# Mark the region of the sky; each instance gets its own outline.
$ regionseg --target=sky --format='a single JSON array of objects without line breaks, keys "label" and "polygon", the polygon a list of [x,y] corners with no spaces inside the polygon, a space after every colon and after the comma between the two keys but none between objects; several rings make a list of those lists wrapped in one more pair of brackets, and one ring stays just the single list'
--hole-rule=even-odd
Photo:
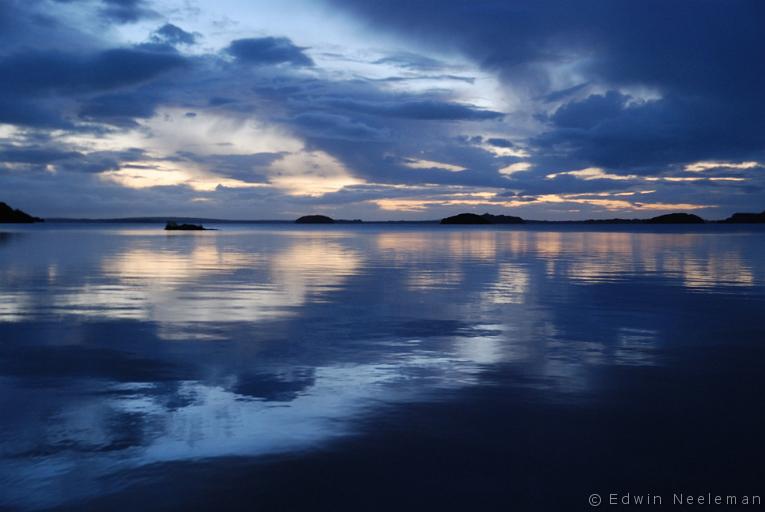
[{"label": "sky", "polygon": [[721,219],[735,212],[765,210],[765,3],[758,0],[539,0],[535,1],[373,0],[0,0],[0,200],[43,217],[194,216],[239,219],[289,219],[312,212],[348,219],[434,219],[462,212],[509,214],[535,219],[649,217],[680,210]]}]

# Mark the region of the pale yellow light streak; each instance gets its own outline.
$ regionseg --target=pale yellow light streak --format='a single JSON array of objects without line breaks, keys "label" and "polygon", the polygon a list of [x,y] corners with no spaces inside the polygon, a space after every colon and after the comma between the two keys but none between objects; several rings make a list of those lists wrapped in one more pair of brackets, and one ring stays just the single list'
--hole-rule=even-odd
[{"label": "pale yellow light streak", "polygon": [[754,161],[736,162],[714,161],[699,161],[685,166],[683,170],[690,172],[702,172],[711,169],[719,168],[736,169],[750,169],[758,167],[763,167],[762,163]]},{"label": "pale yellow light streak", "polygon": [[458,172],[465,171],[467,168],[456,165],[441,162],[422,159],[410,159],[402,165],[414,169],[440,169],[452,172]]}]

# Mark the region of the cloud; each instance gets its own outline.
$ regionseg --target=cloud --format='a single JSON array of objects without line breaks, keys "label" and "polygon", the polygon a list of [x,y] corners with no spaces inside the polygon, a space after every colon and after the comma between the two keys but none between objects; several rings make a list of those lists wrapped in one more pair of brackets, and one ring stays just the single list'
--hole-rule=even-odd
[{"label": "cloud", "polygon": [[114,22],[123,24],[136,22],[142,19],[157,17],[158,15],[155,11],[147,7],[145,0],[102,0],[103,6],[100,12],[103,18]]},{"label": "cloud", "polygon": [[376,60],[372,63],[377,64],[388,64],[407,69],[415,70],[432,71],[440,70],[448,67],[444,62],[422,55],[410,52],[397,52]]},{"label": "cloud", "polygon": [[0,73],[4,78],[0,85],[0,91],[7,93],[22,93],[26,94],[56,92],[98,91],[136,84],[149,80],[163,73],[187,65],[187,60],[176,54],[159,53],[129,48],[115,48],[84,56],[56,51],[30,51],[17,53],[0,58]]},{"label": "cloud", "polygon": [[15,95],[5,94],[0,96],[0,123],[23,126],[34,126],[40,128],[73,128],[72,124],[63,117],[57,108],[45,108],[42,101],[33,101]]},{"label": "cloud", "polygon": [[37,175],[54,172],[95,174],[119,168],[122,162],[132,161],[149,160],[144,150],[137,148],[129,148],[112,151],[94,151],[86,152],[75,149],[64,143],[53,141],[37,143],[30,141],[26,144],[19,144],[13,145],[0,142],[0,170],[12,168],[13,172],[24,171]]},{"label": "cloud", "polygon": [[446,74],[442,74],[438,75],[428,75],[406,76],[392,76],[381,78],[369,79],[372,81],[393,83],[397,83],[423,81],[435,81],[439,82],[448,81],[453,81],[462,82],[470,84],[474,84],[476,80],[475,77]]},{"label": "cloud", "polygon": [[569,128],[589,129],[620,116],[627,107],[630,97],[615,91],[609,91],[603,95],[592,95],[581,101],[572,101],[563,105],[551,117],[552,123],[558,127]]},{"label": "cloud", "polygon": [[253,65],[268,65],[289,64],[300,67],[309,67],[314,66],[313,60],[304,53],[305,48],[295,46],[290,39],[283,37],[265,37],[261,38],[252,38],[233,40],[225,51],[233,56],[240,62]]},{"label": "cloud", "polygon": [[80,152],[65,150],[58,148],[50,148],[35,146],[16,147],[7,145],[0,146],[0,147],[2,151],[0,154],[0,162],[9,163],[46,164],[68,159],[79,158],[83,156]]},{"label": "cloud", "polygon": [[[330,3],[401,39],[430,48],[454,47],[500,77],[506,89],[526,100],[523,108],[545,120],[549,108],[563,106],[551,120],[555,130],[540,141],[540,151],[565,150],[567,144],[573,148],[570,158],[584,165],[651,165],[659,167],[689,161],[697,152],[714,159],[753,159],[765,144],[762,120],[765,115],[765,104],[760,98],[765,86],[765,76],[756,65],[765,49],[765,36],[757,20],[765,18],[765,5],[757,1],[736,0],[721,9],[716,2],[677,2],[670,5],[657,0],[619,2],[544,0],[530,4],[518,1],[467,4],[459,0],[444,0],[434,10],[430,4],[412,4],[404,0],[380,3],[369,0],[334,0]],[[590,96],[582,101],[581,95],[590,90]]]},{"label": "cloud", "polygon": [[448,163],[427,160],[407,158],[404,162],[404,166],[414,169],[429,170],[438,169],[453,172],[461,172],[467,170],[463,167]]},{"label": "cloud", "polygon": [[[315,33],[267,16],[247,29],[274,36],[241,39],[241,28],[195,19],[195,33],[168,22],[147,21],[185,19],[161,2],[92,0],[85,2],[0,2],[0,152],[0,188],[40,208],[64,208],[66,195],[82,209],[114,208],[97,197],[119,197],[119,209],[155,208],[154,200],[171,209],[248,217],[255,197],[265,213],[302,211],[314,204],[329,208],[354,200],[346,216],[374,215],[380,205],[418,206],[423,217],[487,200],[481,193],[514,199],[491,203],[498,208],[518,208],[523,201],[554,215],[572,205],[532,199],[548,195],[640,193],[652,189],[652,201],[663,204],[714,204],[726,209],[760,211],[765,174],[750,162],[765,162],[765,107],[760,97],[765,81],[755,64],[765,47],[765,37],[755,22],[764,12],[757,2],[734,0],[723,11],[707,1],[688,6],[625,1],[616,6],[596,0],[476,3],[445,0],[435,9],[425,3],[323,0],[339,8],[347,27],[365,27],[361,41],[338,32],[336,45],[322,42],[319,22]],[[437,197],[417,202],[433,187],[479,196],[454,202]],[[104,177],[116,174],[146,188],[127,191]],[[590,215],[608,204],[586,203]],[[126,46],[124,37],[144,43]],[[574,171],[599,168],[599,174]],[[293,43],[298,38],[312,49]]]},{"label": "cloud", "polygon": [[501,138],[489,138],[485,141],[490,145],[501,148],[510,148],[514,147],[513,143],[507,139]]},{"label": "cloud", "polygon": [[198,34],[187,32],[179,27],[170,23],[166,23],[159,28],[152,34],[151,38],[152,42],[169,44],[174,46],[181,45],[193,45],[197,43]]},{"label": "cloud", "polygon": [[141,48],[113,48],[97,52],[73,53],[44,49],[27,49],[0,56],[0,73],[4,78],[0,83],[0,122],[38,127],[75,129],[74,119],[78,114],[84,119],[105,121],[125,125],[131,124],[129,117],[146,117],[151,115],[158,101],[155,94],[140,95],[134,91],[94,97],[90,94],[143,85],[171,71],[187,67],[190,61],[176,53],[148,51]]},{"label": "cloud", "polygon": [[708,159],[744,157],[757,158],[765,144],[765,134],[756,127],[762,122],[738,111],[733,105],[722,105],[704,98],[669,96],[655,100],[644,101],[610,90],[604,95],[591,95],[582,100],[567,102],[550,117],[552,129],[532,139],[540,153],[557,153],[562,158],[589,166],[604,167],[621,172],[635,172],[645,174],[659,173],[673,165]]},{"label": "cloud", "polygon": [[188,162],[204,166],[217,175],[249,183],[267,183],[271,164],[287,155],[287,152],[264,152],[248,154],[222,154],[202,155],[186,151],[175,155],[183,162]]},{"label": "cloud", "polygon": [[483,120],[498,119],[505,115],[500,112],[482,109],[472,106],[434,100],[426,100],[408,101],[403,99],[398,101],[382,102],[375,102],[352,100],[331,100],[327,102],[331,106],[346,110],[379,116],[418,120]]},{"label": "cloud", "polygon": [[375,140],[385,138],[387,134],[383,129],[374,128],[362,122],[353,120],[345,116],[321,112],[309,112],[300,114],[291,119],[291,123],[302,127],[304,133],[309,132],[313,135],[320,138],[338,138],[352,140]]},{"label": "cloud", "polygon": [[131,93],[122,93],[103,95],[85,101],[80,107],[79,116],[84,119],[121,126],[136,126],[135,119],[140,118],[149,118],[153,116],[160,101],[158,97],[143,93],[129,92]]}]

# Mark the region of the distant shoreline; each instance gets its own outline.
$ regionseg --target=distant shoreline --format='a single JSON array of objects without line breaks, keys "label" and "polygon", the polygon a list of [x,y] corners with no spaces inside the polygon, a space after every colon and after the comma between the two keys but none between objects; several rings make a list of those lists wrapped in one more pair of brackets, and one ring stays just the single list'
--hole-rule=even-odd
[{"label": "distant shoreline", "polygon": [[694,214],[678,212],[642,219],[625,219],[621,218],[574,220],[533,220],[505,214],[478,214],[470,212],[462,213],[440,219],[422,220],[406,220],[364,221],[360,219],[334,219],[325,215],[317,214],[304,215],[296,219],[224,219],[199,217],[153,216],[107,218],[106,219],[55,217],[45,219],[33,216],[0,202],[0,223],[25,223],[46,222],[50,223],[133,224],[159,224],[192,226],[197,225],[201,228],[203,224],[301,224],[323,225],[334,224],[419,225],[519,225],[523,224],[542,225],[589,225],[684,224],[765,224],[765,211],[758,213],[735,213],[726,219],[714,220],[706,220]]},{"label": "distant shoreline", "polygon": [[[119,223],[152,224],[164,224],[169,221],[189,223],[228,224],[295,224],[295,220],[264,219],[252,220],[226,219],[200,218],[194,217],[149,217],[127,218],[94,219],[82,218],[46,218],[45,221],[49,223],[100,223],[104,224]],[[379,221],[335,220],[332,224],[439,224],[440,220],[409,221],[405,220]]]},{"label": "distant shoreline", "polygon": [[[203,218],[191,217],[147,217],[131,218],[122,218],[97,219],[83,218],[46,218],[45,222],[51,224],[74,224],[78,223],[91,224],[164,224],[169,221],[189,223],[214,224],[272,224],[279,225],[284,224],[295,225],[295,220],[265,219],[248,220]],[[534,225],[651,225],[647,219],[618,219],[558,220],[524,220],[523,224],[482,224],[483,226]],[[313,224],[318,226],[337,225],[389,225],[393,224],[418,225],[441,225],[441,219],[416,221],[410,220],[373,220],[367,221],[345,220],[336,220],[331,224]],[[704,224],[695,225],[713,224],[732,225],[737,224],[720,220],[705,220]],[[760,224],[755,222],[739,224]]]}]

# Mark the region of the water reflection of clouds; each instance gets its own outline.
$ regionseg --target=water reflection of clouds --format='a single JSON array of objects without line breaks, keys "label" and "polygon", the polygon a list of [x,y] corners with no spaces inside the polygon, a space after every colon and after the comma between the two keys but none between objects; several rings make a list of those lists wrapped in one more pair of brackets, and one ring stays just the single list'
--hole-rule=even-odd
[{"label": "water reflection of clouds", "polygon": [[681,286],[692,288],[716,288],[728,286],[753,286],[755,278],[750,264],[746,263],[738,252],[720,247],[729,237],[689,234],[626,233],[540,233],[533,248],[534,252],[549,261],[548,273],[554,275],[562,269],[568,279],[585,283],[604,283],[622,280],[641,275],[662,274],[679,277]]},{"label": "water reflection of clouds", "polygon": [[[312,239],[308,242],[294,242],[286,248],[274,253],[247,253],[216,244],[214,239],[203,238],[187,249],[154,249],[143,247],[105,256],[94,274],[82,276],[84,283],[53,286],[45,290],[48,309],[54,314],[101,318],[145,320],[169,323],[247,321],[265,320],[292,313],[309,298],[319,300],[321,295],[340,285],[357,271],[362,259],[357,251],[335,243]],[[0,320],[12,321],[40,313],[39,304],[32,300],[27,292],[0,295]],[[247,271],[246,280],[235,274]],[[55,281],[56,273],[48,273],[49,280]]]},{"label": "water reflection of clouds", "polygon": [[251,456],[309,449],[338,437],[353,434],[352,420],[371,408],[401,400],[412,400],[426,391],[411,389],[411,379],[416,378],[442,390],[475,383],[475,377],[458,369],[454,358],[423,357],[412,354],[411,359],[393,364],[363,364],[319,367],[314,370],[309,385],[284,400],[269,400],[236,393],[239,377],[231,376],[222,385],[183,380],[168,390],[159,384],[129,382],[104,386],[87,382],[70,382],[67,387],[70,395],[60,394],[56,405],[51,404],[48,389],[24,389],[31,414],[45,414],[47,421],[32,433],[22,423],[5,429],[1,444],[0,479],[7,485],[2,502],[35,508],[77,500],[92,495],[116,490],[120,481],[105,481],[103,477],[149,464],[226,456]]},{"label": "water reflection of clouds", "polygon": [[[78,332],[64,346],[55,331],[24,338],[11,332],[13,343],[0,348],[0,406],[11,411],[24,404],[23,415],[5,419],[0,440],[0,479],[11,484],[7,502],[25,506],[51,505],[112,489],[100,487],[103,477],[148,464],[194,458],[255,455],[305,449],[354,432],[354,420],[381,407],[478,384],[492,368],[506,368],[517,384],[571,397],[598,389],[591,368],[613,365],[660,365],[660,349],[667,340],[666,319],[654,308],[637,317],[620,305],[625,296],[644,305],[670,283],[669,299],[730,287],[762,287],[762,268],[751,258],[757,251],[695,235],[463,230],[441,231],[255,231],[234,234],[212,233],[198,238],[109,234],[110,242],[101,246],[84,234],[89,256],[76,265],[44,251],[29,262],[5,252],[0,279],[0,330],[17,324],[33,330],[46,322],[59,321]],[[96,333],[87,338],[81,331],[91,323]],[[209,337],[225,341],[219,344],[196,343]],[[119,328],[130,343],[117,344]]]},{"label": "water reflection of clouds", "polygon": [[496,283],[489,288],[484,295],[484,300],[498,304],[519,304],[524,302],[529,291],[530,277],[529,272],[525,266],[512,263],[498,263],[498,274]]}]

